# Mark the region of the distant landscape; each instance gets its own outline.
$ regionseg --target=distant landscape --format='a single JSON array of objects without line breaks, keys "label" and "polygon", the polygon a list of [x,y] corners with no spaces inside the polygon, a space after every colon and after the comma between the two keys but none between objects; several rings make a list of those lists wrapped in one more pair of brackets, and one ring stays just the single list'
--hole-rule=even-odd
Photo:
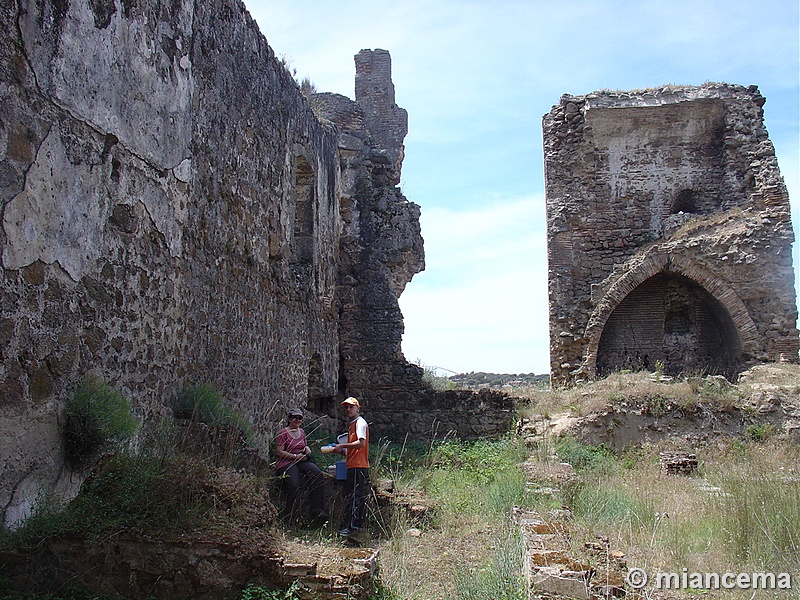
[{"label": "distant landscape", "polygon": [[451,376],[448,378],[462,388],[499,387],[506,385],[515,386],[524,386],[549,385],[549,374],[543,374],[526,373],[514,374],[503,374],[479,372],[470,372]]}]

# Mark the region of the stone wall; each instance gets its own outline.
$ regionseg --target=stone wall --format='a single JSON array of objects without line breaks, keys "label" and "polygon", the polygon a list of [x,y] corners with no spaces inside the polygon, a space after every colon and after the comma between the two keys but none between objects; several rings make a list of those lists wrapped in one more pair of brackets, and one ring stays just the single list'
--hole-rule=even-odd
[{"label": "stone wall", "polygon": [[[2,199],[0,306],[0,435],[3,463],[0,473],[0,508],[5,526],[14,526],[27,516],[42,491],[72,496],[83,479],[64,466],[61,436],[63,404],[84,376],[98,376],[125,393],[143,422],[170,414],[170,402],[181,385],[205,382],[218,387],[229,406],[254,423],[255,442],[264,455],[289,406],[309,407],[331,431],[341,430],[339,400],[351,394],[362,399],[376,436],[392,430],[388,421],[401,412],[421,436],[428,433],[429,414],[411,416],[422,397],[428,410],[453,413],[452,402],[423,385],[421,368],[407,364],[400,350],[403,322],[397,299],[411,277],[425,266],[417,205],[407,201],[398,187],[408,115],[395,104],[388,51],[361,51],[356,57],[356,101],[329,93],[304,97],[239,0],[147,2],[13,0],[0,6],[4,35],[0,41],[0,192]],[[485,424],[451,425],[473,435],[497,432],[497,419],[485,419]],[[460,410],[490,406],[476,396],[468,396]],[[501,421],[510,424],[511,414],[502,400]]]},{"label": "stone wall", "polygon": [[585,96],[566,96],[543,118],[548,236],[551,373],[553,383],[562,384],[624,368],[661,369],[666,372],[720,373],[731,377],[756,361],[797,361],[799,348],[791,245],[794,240],[787,193],[763,119],[764,98],[756,88],[724,84],[624,93],[599,92]]},{"label": "stone wall", "polygon": [[[341,133],[339,141],[343,164],[341,211],[344,229],[341,241],[341,265],[338,291],[341,355],[340,390],[361,400],[363,416],[370,422],[372,438],[429,440],[454,434],[462,438],[502,435],[511,428],[515,415],[513,401],[504,394],[485,390],[479,392],[437,392],[422,382],[423,369],[406,361],[402,353],[403,318],[397,300],[414,274],[424,269],[424,255],[419,220],[420,208],[407,200],[398,186],[404,152],[403,141],[407,131],[407,113],[394,103],[394,87],[391,80],[391,61],[388,51],[360,51],[356,58],[356,101],[334,94],[318,94],[311,101],[322,116],[336,123]],[[339,395],[328,410],[338,410]],[[362,123],[369,132],[379,134],[365,136]]]},{"label": "stone wall", "polygon": [[319,600],[357,600],[367,598],[373,589],[378,552],[370,548],[329,548],[326,555],[314,548],[314,556],[309,556],[312,545],[304,544],[305,554],[295,552],[287,556],[286,549],[268,545],[239,540],[215,541],[192,539],[157,541],[130,534],[123,534],[91,545],[80,539],[62,539],[54,542],[33,557],[22,553],[0,552],[0,558],[7,567],[14,591],[31,590],[30,597],[44,597],[58,594],[77,580],[86,588],[105,597],[129,598],[223,600],[239,597],[246,587],[255,586],[284,591],[294,584],[301,586],[303,598]]},{"label": "stone wall", "polygon": [[4,467],[0,480],[0,502],[8,525],[24,516],[41,488],[70,489],[81,481],[63,468],[59,430],[62,403],[86,373],[98,374],[127,395],[143,419],[165,414],[174,393],[183,383],[208,382],[220,388],[230,405],[254,422],[257,439],[266,447],[288,404],[306,405],[309,396],[334,396],[339,384],[339,339],[334,310],[341,224],[339,215],[340,175],[337,136],[332,126],[320,122],[239,1],[152,3],[20,2],[4,3],[2,52],[2,122],[0,176],[3,203],[1,304],[0,417]]}]

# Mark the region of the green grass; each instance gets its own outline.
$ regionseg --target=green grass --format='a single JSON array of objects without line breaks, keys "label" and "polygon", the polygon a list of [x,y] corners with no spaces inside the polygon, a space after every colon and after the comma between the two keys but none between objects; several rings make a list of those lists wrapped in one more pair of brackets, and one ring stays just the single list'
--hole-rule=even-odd
[{"label": "green grass", "polygon": [[422,481],[424,490],[436,502],[440,519],[448,519],[456,515],[470,514],[493,515],[509,515],[512,505],[523,503],[525,492],[525,479],[518,465],[527,457],[527,449],[517,441],[509,437],[498,441],[477,440],[472,442],[447,441],[434,447],[430,457],[431,467]]},{"label": "green grass", "polygon": [[521,568],[524,560],[524,544],[519,533],[515,528],[508,526],[502,532],[498,540],[498,550],[490,561],[480,567],[466,570],[457,570],[454,574],[459,600],[527,600],[528,596]]},{"label": "green grass", "polygon": [[139,423],[133,413],[130,402],[119,392],[97,378],[86,378],[65,405],[65,456],[69,464],[74,468],[82,468],[88,466],[100,453],[115,448],[130,438],[139,427]]},{"label": "green grass", "polygon": [[764,448],[753,444],[745,452],[707,468],[707,479],[722,491],[708,500],[708,511],[732,560],[760,568],[787,568],[800,573],[800,481],[796,473],[787,472],[785,466],[794,467],[797,463],[800,453],[796,447],[784,448],[775,446]]},{"label": "green grass", "polygon": [[301,587],[299,583],[295,582],[290,587],[285,590],[275,590],[267,588],[263,586],[255,585],[249,585],[243,590],[240,596],[240,600],[300,600],[300,593]]},{"label": "green grass", "polygon": [[584,444],[571,436],[564,436],[557,439],[554,445],[556,453],[561,460],[570,464],[578,471],[586,471],[591,472],[612,470],[618,467],[616,456],[611,449],[604,445],[595,446]]},{"label": "green grass", "polygon": [[[382,582],[385,598],[400,599],[460,598],[465,600],[496,599],[513,600],[527,598],[522,577],[522,542],[510,519],[513,506],[526,502],[525,476],[519,465],[529,454],[523,443],[510,436],[500,440],[478,440],[467,442],[450,440],[433,445],[423,454],[417,454],[414,459],[401,461],[403,466],[402,480],[424,491],[426,499],[434,509],[434,516],[423,525],[407,523],[401,519],[394,527],[394,536],[381,550],[386,566]],[[423,527],[424,551],[403,534],[410,526]],[[436,557],[426,563],[427,567],[420,572],[417,560],[409,562],[407,558],[420,552],[433,553]]]},{"label": "green grass", "polygon": [[703,452],[700,472],[691,476],[669,475],[660,471],[657,448],[641,448],[634,455],[615,456],[602,447],[585,446],[572,439],[559,441],[559,459],[571,459],[579,467],[577,477],[561,487],[557,502],[569,506],[571,513],[571,533],[574,553],[581,554],[581,544],[599,534],[611,540],[612,546],[635,558],[629,566],[680,572],[682,568],[706,572],[800,572],[800,479],[797,467],[800,449],[790,442],[774,442],[769,445],[744,438],[721,448],[708,448]]}]

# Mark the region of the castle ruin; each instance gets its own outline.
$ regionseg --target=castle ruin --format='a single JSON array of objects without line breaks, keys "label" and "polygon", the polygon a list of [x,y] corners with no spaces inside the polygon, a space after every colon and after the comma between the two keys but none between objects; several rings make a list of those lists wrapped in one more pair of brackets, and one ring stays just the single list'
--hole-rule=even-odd
[{"label": "castle ruin", "polygon": [[558,386],[624,369],[648,369],[670,374],[720,374],[731,377],[756,362],[798,361],[798,334],[791,246],[794,241],[788,195],[762,118],[765,99],[756,88],[723,84],[708,84],[698,87],[674,87],[631,93],[598,92],[584,96],[565,96],[543,119],[548,239],[551,381]]},{"label": "castle ruin", "polygon": [[265,451],[291,405],[306,407],[337,430],[338,401],[350,394],[362,399],[375,436],[396,433],[418,438],[451,431],[465,437],[506,431],[512,419],[511,402],[501,394],[437,393],[422,383],[422,369],[405,361],[400,348],[404,322],[396,300],[411,277],[425,267],[418,208],[398,189],[408,115],[395,104],[389,53],[377,49],[356,55],[356,100],[328,93],[305,97],[239,0],[152,2],[11,0],[0,5],[0,107],[0,192],[2,199],[0,306],[0,511],[7,527],[24,520],[43,491],[72,496],[83,479],[64,464],[63,404],[86,375],[98,375],[129,398],[142,422],[170,415],[171,401],[182,384],[210,383],[221,391],[229,406],[253,423],[256,444]]},{"label": "castle ruin", "polygon": [[[355,56],[355,100],[326,92],[305,97],[239,0],[149,2],[12,0],[0,6],[0,107],[0,192],[2,199],[0,310],[0,507],[5,527],[24,520],[43,491],[72,495],[83,480],[64,463],[63,404],[86,375],[100,376],[131,399],[142,422],[168,415],[175,392],[185,383],[209,382],[220,389],[231,407],[253,423],[256,445],[266,448],[290,405],[305,407],[335,427],[339,400],[348,395],[360,397],[376,435],[423,438],[452,431],[462,438],[506,432],[513,417],[513,402],[499,392],[436,392],[422,383],[422,368],[407,362],[400,351],[404,322],[396,299],[425,262],[417,207],[398,189],[408,115],[395,102],[389,52],[365,49]],[[607,93],[565,98],[544,119],[551,313],[551,376],[556,385],[622,368],[663,366],[665,371],[735,372],[754,361],[797,360],[798,338],[790,248],[793,240],[787,194],[762,120],[763,97],[755,90],[721,84],[624,95]]]}]

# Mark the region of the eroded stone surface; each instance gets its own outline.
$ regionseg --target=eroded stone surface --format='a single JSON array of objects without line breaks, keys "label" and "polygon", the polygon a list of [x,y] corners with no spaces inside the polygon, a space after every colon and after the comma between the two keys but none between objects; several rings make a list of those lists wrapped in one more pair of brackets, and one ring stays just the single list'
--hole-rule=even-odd
[{"label": "eroded stone surface", "polygon": [[550,308],[551,378],[557,385],[601,375],[617,369],[660,368],[666,372],[710,372],[731,376],[759,361],[797,361],[799,348],[791,245],[794,240],[787,193],[763,120],[764,99],[757,88],[723,84],[623,93],[599,92],[583,96],[565,96],[544,118]]},{"label": "eroded stone surface", "polygon": [[62,405],[85,375],[99,376],[128,397],[142,420],[169,415],[171,401],[182,384],[210,383],[221,391],[228,406],[253,423],[254,443],[264,456],[289,406],[301,406],[320,416],[322,430],[341,431],[339,400],[352,394],[362,399],[375,436],[390,433],[428,439],[432,433],[474,436],[504,432],[513,418],[512,402],[501,394],[437,394],[422,383],[422,368],[407,363],[400,350],[403,322],[397,299],[411,277],[425,267],[418,208],[398,190],[408,115],[395,104],[389,53],[367,49],[356,54],[357,100],[329,93],[304,97],[239,0],[164,3],[13,0],[0,5],[0,25],[9,35],[0,37],[0,198],[2,202],[0,306],[0,421],[4,463],[0,479],[0,510],[8,527],[27,517],[38,493],[55,490],[73,496],[83,476],[65,470],[61,449]]}]

